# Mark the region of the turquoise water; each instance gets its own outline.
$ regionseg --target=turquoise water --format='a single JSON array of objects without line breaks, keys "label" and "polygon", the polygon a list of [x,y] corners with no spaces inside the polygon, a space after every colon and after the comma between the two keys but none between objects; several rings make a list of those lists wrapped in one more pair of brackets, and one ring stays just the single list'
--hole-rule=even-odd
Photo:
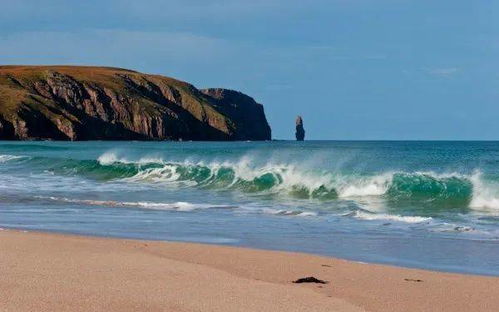
[{"label": "turquoise water", "polygon": [[65,232],[103,236],[186,241],[298,251],[335,256],[357,260],[449,271],[499,275],[499,142],[345,142],[341,141],[273,142],[13,142],[0,141],[0,227]]}]

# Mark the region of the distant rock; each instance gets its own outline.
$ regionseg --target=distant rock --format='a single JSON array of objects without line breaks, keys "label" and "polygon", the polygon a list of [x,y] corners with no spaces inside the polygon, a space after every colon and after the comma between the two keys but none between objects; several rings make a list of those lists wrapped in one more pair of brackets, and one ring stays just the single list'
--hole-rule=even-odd
[{"label": "distant rock", "polygon": [[297,116],[296,121],[296,130],[295,134],[297,142],[298,141],[304,141],[305,135],[305,131],[303,125],[303,121],[301,116]]},{"label": "distant rock", "polygon": [[271,140],[271,131],[265,116],[263,106],[248,96],[236,91],[221,89],[200,90],[188,83],[164,76],[143,74],[138,72],[119,68],[75,66],[0,66],[0,139],[23,140],[141,140]]}]

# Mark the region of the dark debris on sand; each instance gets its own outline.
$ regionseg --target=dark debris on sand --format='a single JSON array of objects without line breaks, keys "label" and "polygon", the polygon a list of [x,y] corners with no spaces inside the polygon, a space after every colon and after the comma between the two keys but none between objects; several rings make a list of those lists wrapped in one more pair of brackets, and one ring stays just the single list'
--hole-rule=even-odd
[{"label": "dark debris on sand", "polygon": [[307,277],[296,279],[298,280],[293,281],[293,283],[312,283],[325,284],[329,283],[327,281],[321,280],[311,276],[312,277]]}]

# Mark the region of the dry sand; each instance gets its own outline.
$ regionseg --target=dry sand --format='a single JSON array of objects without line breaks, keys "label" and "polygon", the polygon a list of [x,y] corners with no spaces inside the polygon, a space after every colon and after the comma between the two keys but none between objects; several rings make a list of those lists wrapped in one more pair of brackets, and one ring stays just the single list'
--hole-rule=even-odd
[{"label": "dry sand", "polygon": [[[232,311],[423,311],[499,311],[499,278],[443,273],[353,262],[344,260],[294,253],[183,243],[157,242],[98,238],[8,230],[1,230],[0,235],[0,311]],[[295,284],[290,281],[310,275],[330,282],[326,285],[310,284]]]}]

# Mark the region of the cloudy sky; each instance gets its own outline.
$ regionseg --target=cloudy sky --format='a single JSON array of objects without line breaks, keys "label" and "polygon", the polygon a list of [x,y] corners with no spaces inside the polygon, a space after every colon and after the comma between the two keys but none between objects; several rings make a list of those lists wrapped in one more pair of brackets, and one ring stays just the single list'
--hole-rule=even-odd
[{"label": "cloudy sky", "polygon": [[303,115],[308,139],[499,139],[499,0],[288,0],[140,0],[73,0],[0,0],[0,64],[75,64],[117,66],[149,73],[162,74],[188,81],[199,87],[223,87],[243,91],[264,105],[276,139],[293,138],[295,115]]}]

